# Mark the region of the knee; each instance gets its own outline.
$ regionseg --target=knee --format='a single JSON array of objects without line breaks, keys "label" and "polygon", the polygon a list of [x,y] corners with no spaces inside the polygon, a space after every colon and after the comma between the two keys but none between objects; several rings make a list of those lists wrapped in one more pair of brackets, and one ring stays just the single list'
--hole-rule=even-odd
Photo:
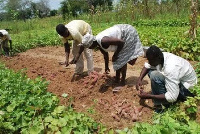
[{"label": "knee", "polygon": [[159,80],[160,81],[164,81],[164,77],[160,72],[156,71],[152,71],[149,75],[151,81],[158,81]]}]

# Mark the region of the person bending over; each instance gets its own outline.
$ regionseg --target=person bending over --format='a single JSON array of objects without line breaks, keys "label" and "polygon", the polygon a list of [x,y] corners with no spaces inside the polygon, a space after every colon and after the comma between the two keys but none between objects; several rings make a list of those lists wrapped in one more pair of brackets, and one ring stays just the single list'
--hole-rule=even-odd
[{"label": "person bending over", "polygon": [[[4,51],[6,56],[9,56],[10,54],[10,50],[12,50],[12,40],[9,34],[6,30],[0,30],[0,52],[2,52],[2,47]],[[10,43],[10,47],[9,49],[8,42]]]},{"label": "person bending over", "polygon": [[[83,37],[82,44],[81,43],[82,48],[80,49],[87,48],[93,49],[97,47],[98,47],[104,56],[105,64],[105,72],[109,72],[108,62],[109,60],[108,52],[114,52],[113,56],[112,57],[113,67],[116,72],[115,82],[118,83],[119,81],[121,85],[125,85],[125,81],[127,68],[127,63],[134,65],[138,57],[143,55],[144,54],[142,45],[137,32],[135,28],[132,26],[128,24],[117,24],[101,32],[96,36],[94,36],[88,33]],[[74,63],[78,60],[79,56],[82,52],[83,51],[80,51],[76,58],[75,62]],[[120,79],[120,74],[122,74],[122,76]]]},{"label": "person bending over", "polygon": [[[73,40],[72,49],[72,53],[74,57],[77,55],[80,49],[80,47],[79,45],[82,41],[83,36],[87,33],[91,33],[92,34],[91,26],[89,24],[82,20],[74,20],[65,25],[61,24],[56,25],[56,30],[58,34],[59,34],[64,44],[65,49],[66,59],[64,63],[66,67],[67,66],[71,63],[73,63],[74,59],[70,62],[69,61],[70,47],[69,40]],[[87,64],[88,74],[93,71],[93,59],[92,50],[87,48],[86,47],[83,51],[87,61]],[[84,68],[84,64],[83,55],[81,54],[79,59],[76,63],[75,71],[74,75],[79,75],[83,73]]]}]

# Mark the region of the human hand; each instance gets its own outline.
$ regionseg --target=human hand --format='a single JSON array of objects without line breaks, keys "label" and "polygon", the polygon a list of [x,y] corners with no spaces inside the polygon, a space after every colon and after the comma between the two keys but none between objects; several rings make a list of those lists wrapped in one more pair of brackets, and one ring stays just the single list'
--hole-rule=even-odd
[{"label": "human hand", "polygon": [[77,60],[76,58],[72,58],[74,59],[70,61],[70,64],[76,64]]},{"label": "human hand", "polygon": [[68,63],[71,64],[75,64],[75,58],[74,58]]},{"label": "human hand", "polygon": [[109,74],[110,73],[110,69],[108,68],[105,69],[105,74]]},{"label": "human hand", "polygon": [[69,62],[67,61],[64,62],[65,67],[69,66]]},{"label": "human hand", "polygon": [[142,89],[140,90],[139,91],[138,96],[142,99],[150,99],[150,97],[151,95],[143,91],[145,90]]},{"label": "human hand", "polygon": [[142,81],[140,80],[139,79],[136,85],[136,89],[139,90],[143,90],[144,89],[142,85]]},{"label": "human hand", "polygon": [[79,58],[79,55],[78,55],[74,57],[72,61],[70,61],[70,64],[76,64]]}]

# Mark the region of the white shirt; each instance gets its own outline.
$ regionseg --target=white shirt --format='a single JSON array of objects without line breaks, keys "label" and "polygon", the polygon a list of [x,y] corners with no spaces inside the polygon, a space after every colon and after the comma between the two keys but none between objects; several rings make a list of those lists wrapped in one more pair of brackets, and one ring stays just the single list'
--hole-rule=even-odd
[{"label": "white shirt", "polygon": [[2,36],[4,37],[0,38],[0,42],[6,40],[6,39],[11,40],[11,38],[7,31],[5,30],[0,30],[0,32],[4,35]]},{"label": "white shirt", "polygon": [[[165,97],[168,102],[174,102],[177,100],[179,93],[180,89],[179,88],[179,83],[181,82],[184,86],[185,88],[189,89],[195,85],[196,83],[197,85],[197,77],[195,72],[193,68],[190,63],[186,60],[182,58],[171,53],[165,52],[163,52],[164,58],[164,62],[163,67],[162,69],[161,65],[156,66],[157,71],[163,74],[165,78],[165,85],[167,92],[165,93]],[[148,68],[152,68],[151,64],[145,63],[145,67]]]},{"label": "white shirt", "polygon": [[115,45],[111,45],[113,44],[109,45],[109,47],[107,49],[103,48],[101,44],[101,41],[103,37],[111,37],[121,39],[121,33],[122,35],[120,28],[116,26],[112,26],[114,27],[111,27],[99,33],[96,37],[96,39],[98,43],[104,51],[109,52],[109,51],[114,52],[117,50],[117,46]]},{"label": "white shirt", "polygon": [[80,43],[82,42],[83,34],[84,36],[87,32],[90,33],[91,33],[91,26],[89,24],[82,20],[74,20],[72,21],[65,25],[65,26],[68,30],[70,32],[70,36],[65,38],[61,36],[60,36],[62,39],[63,43],[66,43],[68,39],[69,40],[75,40],[79,42]]}]

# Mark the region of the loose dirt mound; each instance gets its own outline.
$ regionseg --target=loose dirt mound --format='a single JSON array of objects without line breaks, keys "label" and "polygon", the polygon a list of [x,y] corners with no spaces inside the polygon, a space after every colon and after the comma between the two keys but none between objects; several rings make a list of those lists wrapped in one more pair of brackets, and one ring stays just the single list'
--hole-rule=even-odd
[{"label": "loose dirt mound", "polygon": [[[23,69],[30,78],[35,78],[40,76],[50,82],[48,87],[48,91],[53,93],[58,96],[62,105],[72,104],[75,110],[79,112],[83,112],[94,118],[97,122],[101,122],[109,128],[115,128],[120,129],[131,126],[137,121],[144,122],[151,122],[152,113],[153,113],[152,109],[148,107],[143,107],[142,103],[143,104],[137,95],[137,92],[135,88],[136,82],[144,63],[147,60],[141,57],[136,61],[136,65],[132,66],[128,65],[127,75],[126,80],[126,85],[115,92],[112,91],[116,86],[113,81],[113,77],[115,74],[112,67],[112,63],[110,61],[110,69],[111,71],[109,75],[103,74],[104,70],[104,62],[103,55],[99,51],[93,52],[95,71],[96,71],[92,77],[89,77],[85,75],[76,78],[74,82],[71,82],[75,66],[71,65],[66,68],[58,63],[65,60],[64,47],[43,47],[29,50],[23,53],[21,53],[13,57],[5,58],[7,57],[1,57],[1,61],[5,63],[8,68],[13,69],[17,71]],[[150,91],[149,79],[147,77],[143,80],[145,87],[146,91]],[[149,106],[153,106],[151,101],[145,101]],[[67,99],[62,96],[64,93],[68,95]],[[110,57],[112,56],[110,53]],[[87,74],[86,72],[83,74]]]}]

